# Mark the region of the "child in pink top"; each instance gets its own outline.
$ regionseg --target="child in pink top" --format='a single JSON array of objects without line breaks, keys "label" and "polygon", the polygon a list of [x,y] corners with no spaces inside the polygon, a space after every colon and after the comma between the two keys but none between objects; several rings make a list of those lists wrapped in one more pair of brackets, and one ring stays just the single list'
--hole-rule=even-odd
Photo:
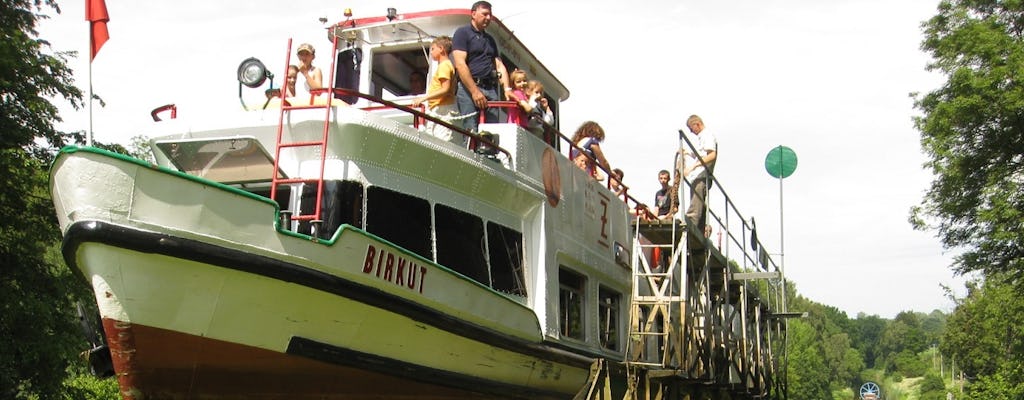
[{"label": "child in pink top", "polygon": [[524,70],[516,69],[510,75],[513,89],[512,93],[513,101],[517,102],[517,107],[509,111],[509,122],[514,123],[526,129],[529,121],[529,113],[533,107],[529,102],[529,98],[527,94],[527,88],[530,83]]}]

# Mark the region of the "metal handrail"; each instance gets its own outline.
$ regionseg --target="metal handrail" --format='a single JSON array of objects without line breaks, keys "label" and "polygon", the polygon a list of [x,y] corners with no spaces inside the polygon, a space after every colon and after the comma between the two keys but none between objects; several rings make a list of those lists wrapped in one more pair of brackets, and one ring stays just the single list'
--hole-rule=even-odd
[{"label": "metal handrail", "polygon": [[[719,180],[714,175],[709,167],[701,158],[697,157],[708,173],[704,176],[712,185],[724,198],[724,219],[710,207],[710,202],[705,199],[705,206],[706,210],[719,226],[724,227],[729,240],[739,246],[743,253],[744,263],[748,262],[758,268],[768,271],[773,270],[779,272],[780,268],[765,250],[763,256],[765,260],[763,264],[760,259],[762,256],[761,252],[765,247],[759,239],[754,242],[759,250],[753,255],[748,251],[747,242],[755,231],[748,221],[739,211]],[[729,228],[729,216],[735,214],[741,221],[740,230],[743,238],[737,238]],[[689,139],[684,134],[681,138],[695,155],[698,151]],[[683,175],[680,180],[692,190],[694,185]],[[749,231],[751,235],[747,236]]]},{"label": "metal handrail", "polygon": [[[365,99],[371,102],[382,104],[390,108],[396,109],[411,114],[416,118],[421,118],[433,122],[460,134],[488,145],[505,155],[510,164],[514,161],[511,156],[510,152],[488,139],[478,134],[468,131],[461,127],[411,107],[390,101],[352,89],[338,88],[329,89],[325,88],[322,89],[314,89],[310,91],[318,95],[324,93],[330,92],[334,95],[342,95],[353,96]],[[371,107],[363,107],[366,109]],[[341,102],[347,104],[347,102]]]}]

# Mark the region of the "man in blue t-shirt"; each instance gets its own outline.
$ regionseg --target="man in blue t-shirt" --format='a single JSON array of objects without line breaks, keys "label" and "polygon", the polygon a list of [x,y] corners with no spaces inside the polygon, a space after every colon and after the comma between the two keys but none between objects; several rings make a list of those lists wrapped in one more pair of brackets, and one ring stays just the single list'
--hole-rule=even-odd
[{"label": "man in blue t-shirt", "polygon": [[[456,29],[452,38],[452,58],[459,80],[456,99],[460,114],[465,115],[473,112],[486,110],[486,122],[498,122],[498,109],[487,109],[487,100],[498,100],[498,85],[504,89],[506,93],[511,93],[506,70],[498,52],[496,41],[485,31],[491,20],[491,4],[486,1],[477,1],[471,7],[471,24]],[[476,132],[480,116],[474,116],[463,120],[464,127],[468,130]]]}]

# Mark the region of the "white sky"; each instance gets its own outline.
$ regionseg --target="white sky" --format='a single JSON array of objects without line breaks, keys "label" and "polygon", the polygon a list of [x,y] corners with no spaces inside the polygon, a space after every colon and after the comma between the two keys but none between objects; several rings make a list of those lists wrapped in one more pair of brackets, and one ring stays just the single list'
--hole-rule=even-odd
[{"label": "white sky", "polygon": [[[764,171],[764,155],[779,144],[794,148],[800,161],[796,172],[784,182],[786,273],[805,297],[839,308],[854,317],[860,312],[891,318],[901,311],[952,310],[939,284],[949,285],[961,292],[963,277],[954,277],[949,267],[951,259],[931,233],[913,231],[907,221],[909,207],[918,203],[931,180],[911,118],[915,114],[909,92],[927,92],[941,83],[943,77],[923,71],[928,58],[920,50],[920,23],[935,14],[936,0],[746,0],[723,2],[701,1],[498,1],[492,1],[494,11],[572,92],[562,109],[561,127],[569,135],[584,120],[595,119],[609,135],[603,147],[613,167],[623,168],[633,196],[652,204],[658,170],[670,167],[678,130],[689,114],[699,114],[719,139],[719,160],[715,173],[745,218],[757,218],[760,239],[775,254],[779,248],[779,183]],[[329,47],[319,16],[337,23],[348,6],[360,17],[382,15],[389,6],[403,12],[469,7],[473,0],[423,2],[411,0],[377,1],[143,1],[107,0],[110,37],[93,64],[93,87],[108,105],[94,110],[94,133],[98,141],[127,143],[129,137],[146,133],[151,108],[176,102],[180,115],[238,109],[236,69],[241,60],[255,55],[274,72],[282,70],[287,39]],[[88,89],[88,24],[84,21],[82,0],[61,3],[63,13],[41,23],[40,34],[58,50],[78,50],[82,56],[70,61],[80,88]],[[89,113],[62,107],[62,130],[86,130]]]}]

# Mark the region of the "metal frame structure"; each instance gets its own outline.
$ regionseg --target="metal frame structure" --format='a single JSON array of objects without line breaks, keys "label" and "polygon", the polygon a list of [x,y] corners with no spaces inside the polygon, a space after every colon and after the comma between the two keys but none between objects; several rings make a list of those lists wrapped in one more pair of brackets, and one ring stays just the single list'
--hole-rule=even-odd
[{"label": "metal frame structure", "polygon": [[[786,318],[800,315],[787,312],[784,295],[786,277],[757,240],[755,231],[740,215],[720,184],[713,186],[724,201],[724,207],[707,209],[709,222],[718,226],[717,244],[703,227],[696,226],[693,221],[667,220],[640,221],[636,222],[632,256],[633,277],[626,361],[627,386],[624,399],[788,399],[785,369]],[[658,256],[662,252],[671,252],[669,257]],[[740,224],[729,224],[739,218]],[[688,140],[682,144],[692,146]]]}]

